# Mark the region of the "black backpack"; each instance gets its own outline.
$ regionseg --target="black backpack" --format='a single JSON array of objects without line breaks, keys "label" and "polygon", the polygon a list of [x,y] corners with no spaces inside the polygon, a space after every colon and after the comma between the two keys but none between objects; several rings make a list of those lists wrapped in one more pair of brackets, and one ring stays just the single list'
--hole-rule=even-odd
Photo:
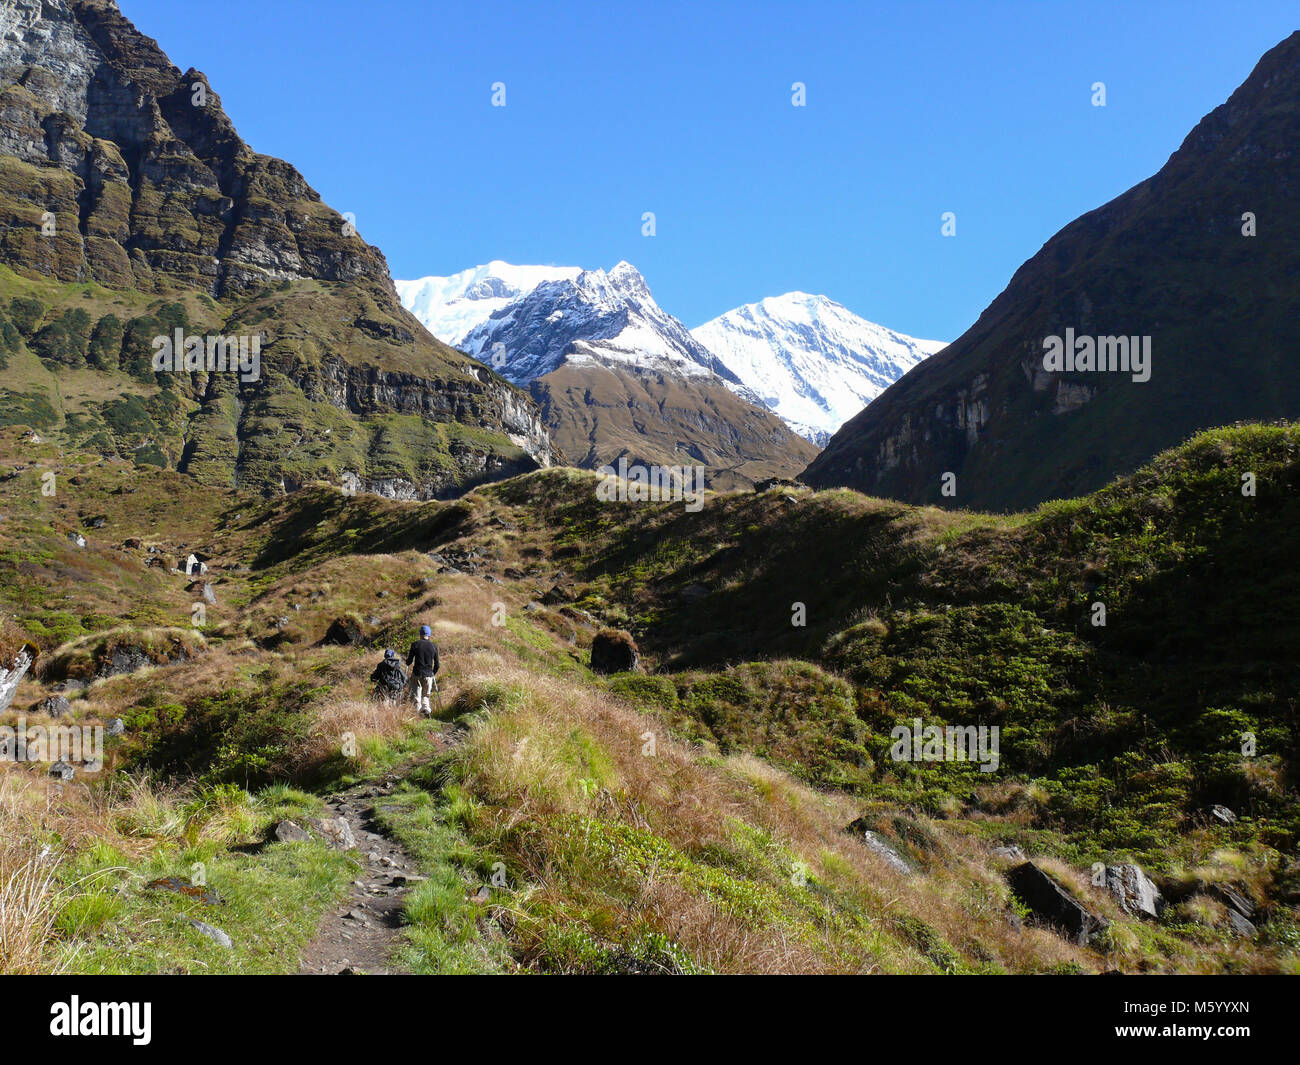
[{"label": "black backpack", "polygon": [[391,693],[401,693],[407,685],[407,678],[399,663],[395,661],[385,660],[375,670],[374,679],[382,688]]}]

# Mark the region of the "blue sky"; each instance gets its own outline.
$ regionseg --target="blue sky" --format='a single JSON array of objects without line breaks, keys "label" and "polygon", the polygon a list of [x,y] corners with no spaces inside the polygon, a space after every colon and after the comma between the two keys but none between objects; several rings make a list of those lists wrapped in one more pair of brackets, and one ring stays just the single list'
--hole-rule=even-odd
[{"label": "blue sky", "polygon": [[[1198,119],[1228,97],[1263,53],[1297,28],[1295,3],[1132,0],[1124,3],[980,2],[591,2],[372,0],[224,0],[219,8],[161,0],[119,0],[123,11],[180,66],[205,72],[243,137],[258,151],[287,158],[337,210],[355,212],[361,235],[384,249],[395,277],[447,274],[491,259],[607,268],[624,258],[642,269],[659,304],[692,327],[736,305],[794,289],[827,294],[866,318],[923,338],[953,339],[970,325],[1020,265],[1060,227],[1158,170]],[[956,237],[939,235],[944,211],[956,212]],[[791,106],[791,85],[805,82],[807,107]],[[1091,106],[1091,85],[1106,84],[1107,107]],[[506,107],[490,105],[494,81],[506,84]],[[640,233],[646,210],[656,213],[656,236]]]}]

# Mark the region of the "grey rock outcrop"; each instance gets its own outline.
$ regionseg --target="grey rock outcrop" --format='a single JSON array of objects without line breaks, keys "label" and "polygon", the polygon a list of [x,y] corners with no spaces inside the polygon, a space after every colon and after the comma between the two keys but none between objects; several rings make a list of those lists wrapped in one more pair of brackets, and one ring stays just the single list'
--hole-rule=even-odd
[{"label": "grey rock outcrop", "polygon": [[356,848],[357,841],[350,825],[346,818],[341,817],[314,819],[309,822],[313,829],[319,833],[330,846],[338,850],[348,850]]},{"label": "grey rock outcrop", "polygon": [[1027,861],[1007,872],[1007,880],[1014,893],[1041,922],[1064,930],[1077,944],[1084,945],[1090,938],[1108,927],[1105,920],[1085,907],[1052,877],[1033,863]]},{"label": "grey rock outcrop", "polygon": [[284,820],[277,825],[274,832],[276,839],[282,842],[304,842],[310,840],[310,833],[291,820]]},{"label": "grey rock outcrop", "polygon": [[66,696],[56,694],[43,699],[32,708],[34,712],[54,717],[61,717],[70,711],[71,705]]},{"label": "grey rock outcrop", "polygon": [[24,647],[12,653],[7,660],[0,659],[0,711],[7,709],[13,699],[19,685],[32,665],[34,658],[30,650]]},{"label": "grey rock outcrop", "polygon": [[870,830],[864,830],[862,834],[865,845],[878,856],[893,870],[904,875],[910,875],[915,872],[910,865],[887,843],[876,833]]},{"label": "grey rock outcrop", "polygon": [[1153,919],[1157,917],[1162,903],[1161,893],[1153,881],[1134,863],[1106,866],[1105,875],[1106,887],[1115,898],[1124,912],[1133,916],[1139,916]]}]

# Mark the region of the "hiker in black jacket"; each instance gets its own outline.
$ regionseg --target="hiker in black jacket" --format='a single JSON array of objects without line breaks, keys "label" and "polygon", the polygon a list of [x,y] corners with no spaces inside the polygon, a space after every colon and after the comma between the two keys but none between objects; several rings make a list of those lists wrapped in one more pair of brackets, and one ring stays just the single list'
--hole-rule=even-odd
[{"label": "hiker in black jacket", "polygon": [[401,699],[407,686],[407,676],[394,650],[386,649],[384,655],[384,659],[371,674],[370,679],[375,685],[374,692],[377,697],[390,702],[395,702]]},{"label": "hiker in black jacket", "polygon": [[412,644],[406,660],[407,665],[412,667],[412,676],[415,686],[415,699],[417,711],[424,716],[432,716],[432,708],[429,695],[437,691],[436,675],[440,667],[438,648],[431,640],[431,628],[427,625],[422,625],[420,631],[420,639]]}]

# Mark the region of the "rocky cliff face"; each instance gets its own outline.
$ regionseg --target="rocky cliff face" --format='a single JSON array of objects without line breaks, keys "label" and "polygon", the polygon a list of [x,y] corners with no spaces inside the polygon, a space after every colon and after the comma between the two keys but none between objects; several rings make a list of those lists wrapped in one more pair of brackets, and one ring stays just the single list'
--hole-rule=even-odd
[{"label": "rocky cliff face", "polygon": [[[963,336],[907,374],[839,431],[801,477],[814,486],[844,485],[903,500],[992,509],[1024,508],[1054,497],[1084,494],[1203,428],[1248,420],[1270,420],[1300,416],[1300,326],[1295,297],[1300,258],[1296,197],[1300,178],[1300,32],[1268,52],[1230,100],[1202,120],[1158,174],[1063,229],[1018,270],[1008,286]],[[1044,339],[1069,331],[1078,337],[1150,338],[1150,379],[1139,382],[1131,373],[1044,367]],[[955,496],[941,493],[947,473],[955,475]]]},{"label": "rocky cliff face", "polygon": [[[326,205],[290,163],[254,152],[242,141],[202,72],[177,68],[107,0],[0,0],[0,261],[23,276],[72,284],[90,281],[130,294],[130,299],[79,304],[72,289],[17,311],[11,301],[31,298],[22,283],[3,283],[0,306],[12,319],[0,361],[18,361],[24,389],[0,389],[0,418],[64,434],[70,444],[102,448],[184,470],[216,483],[274,490],[310,479],[344,479],[414,497],[443,496],[483,479],[551,464],[558,456],[528,395],[431,336],[400,306],[381,251],[367,244],[343,216]],[[263,369],[255,381],[207,373],[153,374],[146,360],[150,340],[177,327],[189,334],[258,335]],[[51,377],[87,366],[112,377],[123,373],[150,387],[127,417],[117,406],[121,389],[104,380],[92,389],[112,399],[72,410]]]},{"label": "rocky cliff face", "polygon": [[[380,251],[366,244],[287,162],[256,153],[242,142],[205,76],[197,70],[180,71],[107,0],[7,0],[0,8],[0,149],[7,158],[9,230],[22,233],[21,262],[64,281],[96,280],[108,285],[155,289],[174,281],[220,296],[271,281],[306,279],[387,281],[387,266]],[[56,240],[43,240],[38,227],[19,226],[22,207],[55,214]]]}]

